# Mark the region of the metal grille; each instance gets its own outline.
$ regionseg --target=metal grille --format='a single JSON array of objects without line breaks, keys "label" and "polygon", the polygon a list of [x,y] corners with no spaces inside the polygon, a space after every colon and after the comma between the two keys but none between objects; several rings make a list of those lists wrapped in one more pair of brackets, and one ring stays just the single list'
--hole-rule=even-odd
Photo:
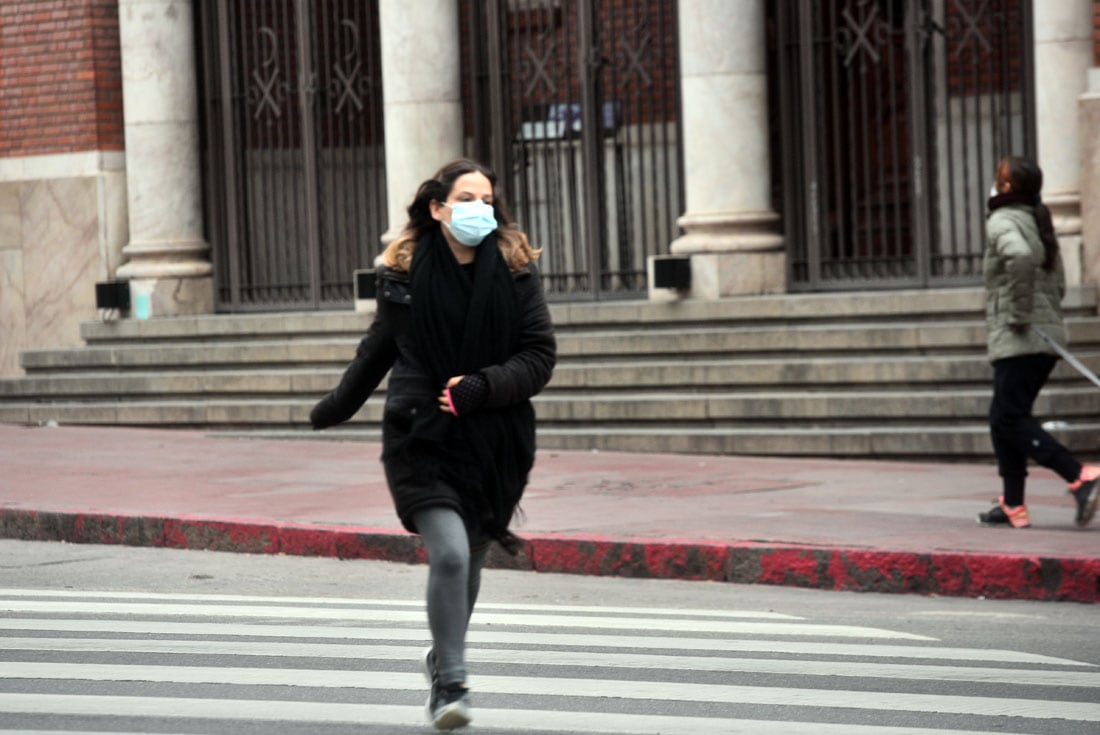
[{"label": "metal grille", "polygon": [[518,222],[544,252],[540,265],[549,294],[563,297],[600,298],[637,295],[646,289],[646,256],[664,253],[679,231],[675,221],[683,207],[679,114],[676,3],[663,0],[463,0],[462,7],[467,141],[470,155],[493,164]]},{"label": "metal grille", "polygon": [[377,3],[356,0],[218,0],[195,4],[202,51],[205,186],[207,230],[213,246],[219,310],[238,311],[328,307],[349,304],[353,295],[352,275],[355,268],[369,267],[381,248],[379,237],[386,227],[385,174]]},{"label": "metal grille", "polygon": [[981,274],[986,202],[998,159],[1011,154],[1035,155],[1031,21],[1031,3],[1024,0],[952,0],[935,4],[935,13],[927,22],[935,94],[932,112],[935,151],[939,151],[933,186],[936,231],[930,273],[932,280],[966,278],[977,279]]},{"label": "metal grille", "polygon": [[783,151],[784,214],[788,229],[791,289],[910,286],[973,282],[980,278],[985,200],[996,160],[1006,154],[1032,152],[1028,3],[1023,0],[779,0],[769,6],[777,28]]}]

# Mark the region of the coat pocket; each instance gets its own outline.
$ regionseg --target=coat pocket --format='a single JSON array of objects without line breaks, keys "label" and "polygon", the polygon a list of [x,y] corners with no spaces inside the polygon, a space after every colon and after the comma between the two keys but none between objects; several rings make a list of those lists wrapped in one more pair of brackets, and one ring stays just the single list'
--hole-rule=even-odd
[{"label": "coat pocket", "polygon": [[382,423],[384,439],[388,434],[401,435],[407,435],[410,431],[419,409],[414,406],[392,406],[387,404],[384,411]]}]

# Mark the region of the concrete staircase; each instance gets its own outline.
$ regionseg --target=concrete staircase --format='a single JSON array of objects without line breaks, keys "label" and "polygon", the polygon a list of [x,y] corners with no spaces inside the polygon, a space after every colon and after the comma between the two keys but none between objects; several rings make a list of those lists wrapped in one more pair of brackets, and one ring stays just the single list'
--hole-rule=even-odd
[{"label": "concrete staircase", "polygon": [[[991,456],[986,419],[992,372],[985,358],[981,291],[973,288],[756,297],[709,302],[620,302],[552,305],[561,356],[551,385],[536,399],[541,447],[659,452],[969,460]],[[89,322],[82,326],[83,348],[24,352],[25,377],[0,381],[0,423],[47,423],[196,428],[222,433],[377,440],[385,383],[354,419],[342,428],[317,434],[308,430],[307,416],[313,403],[337,382],[371,315],[328,312]],[[1081,457],[1100,457],[1100,390],[1062,364],[1036,405],[1036,415],[1066,423],[1055,433]],[[1100,322],[1095,291],[1078,288],[1067,297],[1066,310],[1074,353],[1100,373]]]}]

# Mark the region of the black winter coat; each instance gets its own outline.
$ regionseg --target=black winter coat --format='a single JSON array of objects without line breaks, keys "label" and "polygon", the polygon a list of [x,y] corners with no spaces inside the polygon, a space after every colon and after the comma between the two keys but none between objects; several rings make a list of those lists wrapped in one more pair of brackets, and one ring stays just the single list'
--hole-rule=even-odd
[{"label": "black winter coat", "polygon": [[[397,514],[406,529],[416,532],[411,518],[421,509],[438,506],[450,507],[462,514],[472,533],[478,532],[476,521],[470,517],[469,507],[454,489],[440,482],[427,487],[418,477],[415,458],[408,453],[392,451],[406,436],[418,411],[439,411],[437,399],[442,389],[424,371],[413,329],[411,288],[408,273],[382,267],[378,274],[377,310],[373,321],[337,387],[316,405],[309,416],[315,430],[345,422],[357,412],[390,371],[383,421],[383,462]],[[520,319],[519,349],[502,364],[485,366],[479,371],[489,385],[486,403],[479,410],[485,411],[526,403],[549,382],[556,360],[556,344],[552,323],[538,274],[533,263],[513,274]],[[523,488],[514,488],[517,503]],[[532,410],[530,432],[534,434],[534,415]]]}]

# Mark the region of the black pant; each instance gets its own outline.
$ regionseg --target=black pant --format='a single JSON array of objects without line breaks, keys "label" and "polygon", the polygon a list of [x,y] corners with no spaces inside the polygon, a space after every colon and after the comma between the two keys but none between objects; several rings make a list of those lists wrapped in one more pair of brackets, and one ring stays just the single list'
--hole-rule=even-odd
[{"label": "black pant", "polygon": [[1024,479],[1027,475],[1027,463],[1029,458],[1059,474],[1067,483],[1075,481],[1080,476],[1081,466],[1058,441],[1051,436],[1032,415],[1032,405],[1057,362],[1057,357],[1045,354],[1032,354],[1001,359],[994,362],[994,391],[990,411],[991,437],[1000,475],[1004,480],[1004,502],[1011,506],[1023,504]]}]

